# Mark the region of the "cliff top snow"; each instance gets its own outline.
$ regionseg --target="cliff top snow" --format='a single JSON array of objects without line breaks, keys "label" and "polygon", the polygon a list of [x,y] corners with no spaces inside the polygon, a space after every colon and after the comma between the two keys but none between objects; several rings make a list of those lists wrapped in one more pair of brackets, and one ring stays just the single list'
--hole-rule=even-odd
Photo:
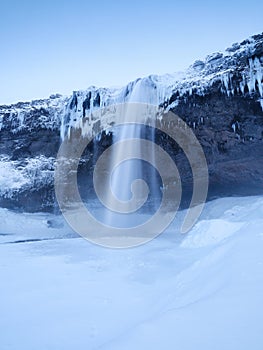
[{"label": "cliff top snow", "polygon": [[74,126],[74,121],[91,113],[94,109],[103,107],[114,103],[133,102],[141,102],[164,106],[169,109],[177,105],[181,97],[194,94],[205,95],[210,87],[216,82],[220,82],[220,90],[229,96],[237,94],[256,93],[263,109],[263,33],[253,36],[239,43],[235,43],[224,52],[217,52],[207,56],[204,60],[197,60],[184,72],[162,75],[163,76],[153,75],[138,79],[121,88],[99,88],[92,86],[86,90],[74,91],[71,96],[52,95],[47,99],[16,103],[9,106],[0,106],[0,129],[5,126],[4,117],[11,123],[16,131],[26,127],[26,121],[33,114],[38,113],[38,124],[50,128],[58,127],[62,124],[66,126]]}]

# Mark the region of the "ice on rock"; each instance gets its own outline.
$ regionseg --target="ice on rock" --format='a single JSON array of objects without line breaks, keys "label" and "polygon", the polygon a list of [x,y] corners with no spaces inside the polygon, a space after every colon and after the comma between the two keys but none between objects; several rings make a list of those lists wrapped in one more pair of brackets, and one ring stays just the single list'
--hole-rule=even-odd
[{"label": "ice on rock", "polygon": [[2,115],[0,115],[0,131],[1,131],[3,124],[3,120],[4,116]]},{"label": "ice on rock", "polygon": [[[29,127],[27,122],[29,114],[44,111],[38,119],[39,126],[45,128],[60,129],[61,140],[66,135],[70,135],[72,128],[81,128],[82,135],[88,134],[92,135],[97,133],[95,115],[98,116],[97,110],[109,106],[130,101],[147,103],[162,106],[168,110],[175,107],[183,100],[187,101],[190,96],[195,95],[204,96],[214,84],[220,83],[221,92],[229,96],[241,93],[242,95],[251,94],[258,94],[261,99],[259,101],[262,108],[263,88],[263,60],[258,49],[262,44],[263,39],[261,34],[248,39],[239,44],[235,44],[224,53],[215,53],[209,56],[204,60],[198,60],[184,72],[162,75],[151,75],[134,81],[121,88],[99,88],[92,86],[86,90],[76,91],[69,98],[57,94],[53,95],[48,99],[16,104],[11,106],[0,106],[0,128],[5,127],[5,119],[12,125],[12,133]],[[105,118],[100,118],[102,122],[100,129],[106,129],[111,127],[112,120]]]},{"label": "ice on rock", "polygon": [[214,61],[221,59],[223,57],[223,53],[217,52],[215,53],[214,53],[210,55],[209,54],[206,58],[206,63],[214,63]]},{"label": "ice on rock", "polygon": [[54,130],[60,128],[62,117],[64,115],[65,103],[67,105],[68,97],[63,97],[57,94],[53,97],[49,99],[36,100],[29,102],[19,102],[15,104],[8,106],[0,106],[0,120],[2,120],[2,128],[6,127],[10,128],[12,133],[16,133],[23,130],[30,130],[33,122],[34,116],[37,116],[34,121],[35,123],[34,127],[38,126],[37,127]]},{"label": "ice on rock", "polygon": [[42,156],[37,157],[33,158],[27,158],[22,161],[16,160],[18,161],[11,160],[10,158],[1,156],[0,159],[0,195],[6,198],[11,198],[17,192],[23,189],[34,187],[36,189],[46,184],[50,184],[53,182],[54,164],[55,159],[51,157],[49,158]]},{"label": "ice on rock", "polygon": [[205,63],[203,61],[199,60],[198,60],[194,62],[193,67],[195,69],[201,70],[205,67]]},{"label": "ice on rock", "polygon": [[238,43],[234,43],[231,47],[226,49],[226,51],[230,52],[234,52],[238,50],[239,48],[240,50],[240,44]]},{"label": "ice on rock", "polygon": [[230,80],[229,82],[229,75],[227,74],[225,74],[223,75],[221,80],[224,85],[226,91],[229,97],[230,94],[229,87]]},{"label": "ice on rock", "polygon": [[254,59],[254,63],[255,81],[257,82],[259,91],[261,97],[263,97],[263,68],[262,64],[261,64],[259,59],[257,57]]},{"label": "ice on rock", "polygon": [[[262,63],[257,57],[249,59],[249,65],[242,70],[239,85],[233,83],[235,67],[237,58],[233,55],[239,55],[243,52],[253,52],[254,46],[254,41],[252,39],[239,48],[235,45],[235,52],[232,53],[233,57],[228,54],[216,53],[207,57],[206,62],[198,61],[185,72],[175,74],[160,76],[152,75],[148,77],[140,79],[130,83],[125,88],[113,90],[104,89],[102,94],[99,89],[93,88],[81,93],[79,92],[78,99],[80,99],[79,104],[83,103],[83,93],[86,97],[89,93],[92,101],[94,101],[94,96],[100,96],[100,106],[107,106],[114,103],[135,102],[139,102],[148,103],[156,105],[165,105],[168,110],[178,105],[180,99],[190,96],[194,93],[198,95],[203,96],[210,87],[218,81],[222,82],[222,92],[226,92],[228,96],[240,93],[244,94],[247,92],[252,93],[258,90],[261,97],[263,89],[262,85],[263,73]],[[90,105],[90,113],[92,113],[92,102]],[[78,117],[76,112],[74,118]]]},{"label": "ice on rock", "polygon": [[[154,75],[148,77],[136,80],[130,83],[125,87],[118,89],[102,89],[94,87],[89,88],[88,90],[75,92],[70,99],[66,107],[64,119],[61,124],[61,132],[62,140],[67,133],[69,128],[82,128],[82,135],[92,134],[94,126],[96,122],[94,113],[93,112],[101,107],[107,107],[115,104],[119,104],[128,102],[137,103],[147,103],[159,106],[166,98],[170,98],[174,85],[173,77],[168,75],[161,77]],[[111,123],[105,119],[101,120],[103,129],[109,128]]]},{"label": "ice on rock", "polygon": [[247,72],[245,71],[242,76],[242,80],[240,84],[240,88],[243,94],[245,93],[245,88],[247,85],[249,93],[254,93],[252,92],[258,91],[261,97],[263,96],[263,88],[262,84],[263,78],[263,66],[257,56],[254,59],[252,58],[249,59],[249,66]]}]

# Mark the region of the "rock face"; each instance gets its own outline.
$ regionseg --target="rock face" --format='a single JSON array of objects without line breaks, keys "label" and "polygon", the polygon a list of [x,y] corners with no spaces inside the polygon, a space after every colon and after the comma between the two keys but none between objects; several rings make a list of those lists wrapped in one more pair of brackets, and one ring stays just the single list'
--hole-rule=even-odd
[{"label": "rock face", "polygon": [[[227,49],[225,53],[217,53],[210,55],[203,61],[196,61],[185,73],[161,76],[150,76],[130,83],[122,89],[111,89],[90,87],[87,91],[75,91],[71,97],[63,97],[59,95],[52,95],[49,99],[16,104],[9,106],[0,106],[0,206],[16,209],[31,211],[54,210],[55,202],[53,179],[55,158],[62,139],[74,129],[79,128],[85,133],[95,134],[102,131],[86,151],[80,167],[80,180],[86,178],[88,170],[90,176],[97,156],[112,143],[112,138],[114,119],[103,123],[103,118],[94,118],[94,111],[114,103],[131,102],[144,102],[154,104],[177,114],[192,128],[203,148],[207,159],[210,179],[209,198],[226,195],[245,195],[263,193],[263,33],[252,37]],[[186,191],[191,191],[191,173],[190,168],[180,149],[161,134],[157,133],[155,139],[175,160],[181,173]],[[112,131],[106,132],[102,130],[110,127]],[[161,123],[168,122],[162,119]]]}]

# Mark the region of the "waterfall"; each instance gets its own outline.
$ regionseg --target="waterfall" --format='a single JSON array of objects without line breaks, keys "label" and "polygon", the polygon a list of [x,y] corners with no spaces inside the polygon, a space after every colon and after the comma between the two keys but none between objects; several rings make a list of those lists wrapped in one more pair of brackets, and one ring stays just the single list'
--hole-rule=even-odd
[{"label": "waterfall", "polygon": [[[142,215],[138,216],[138,213],[145,213],[145,207],[138,204],[139,209],[135,212],[132,208],[134,203],[132,200],[132,187],[135,181],[139,189],[137,195],[145,196],[144,185],[140,180],[144,180],[147,184],[149,188],[148,197],[146,203],[148,208],[156,208],[155,203],[158,192],[158,186],[155,168],[140,159],[130,159],[120,163],[120,160],[133,151],[129,148],[134,147],[134,144],[127,142],[124,147],[119,147],[116,152],[112,151],[110,162],[117,165],[112,174],[108,174],[112,177],[109,182],[111,188],[108,188],[107,203],[111,208],[112,200],[112,195],[116,197],[118,201],[126,202],[130,202],[131,206],[128,206],[129,213],[118,213],[108,210],[105,216],[105,223],[111,226],[129,227],[135,224],[140,224]],[[143,79],[139,79],[135,84],[130,94],[127,102],[131,104],[129,109],[129,104],[123,116],[123,123],[129,122],[129,117],[130,113],[134,113],[134,103],[146,103],[150,100],[153,101],[156,94],[155,101],[157,104],[157,95],[153,85]],[[115,144],[124,141],[144,138],[152,142],[155,142],[155,131],[154,127],[150,128],[146,128],[141,124],[132,123],[130,124],[124,124],[117,128],[113,140]],[[152,148],[149,161],[154,165],[155,161],[154,148]],[[141,154],[141,149],[138,149],[138,154]],[[151,203],[148,201],[151,197]],[[142,146],[139,144],[139,148]]]}]

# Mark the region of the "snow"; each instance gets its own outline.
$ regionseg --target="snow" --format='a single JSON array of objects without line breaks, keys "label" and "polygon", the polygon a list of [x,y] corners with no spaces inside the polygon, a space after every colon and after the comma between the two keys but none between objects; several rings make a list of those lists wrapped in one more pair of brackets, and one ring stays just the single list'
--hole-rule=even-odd
[{"label": "snow", "polygon": [[201,219],[188,235],[179,235],[179,227],[185,214],[184,210],[179,212],[176,220],[166,232],[149,243],[133,249],[119,250],[104,249],[77,237],[65,224],[61,216],[43,214],[24,214],[11,212],[6,209],[0,209],[0,273],[1,287],[0,310],[0,339],[1,349],[17,350],[90,349],[170,349],[261,350],[263,345],[263,308],[262,304],[263,286],[263,197],[248,197],[244,198],[223,198],[207,203]]},{"label": "snow", "polygon": [[51,157],[49,158],[42,155],[34,158],[26,158],[22,161],[16,160],[10,160],[10,158],[6,156],[0,156],[0,195],[6,197],[12,197],[14,193],[22,190],[34,187],[36,189],[42,186],[53,182],[54,166],[55,159]]},{"label": "snow", "polygon": [[[250,94],[258,92],[259,97],[263,97],[263,64],[257,56],[253,57],[256,45],[255,39],[251,38],[244,45],[234,45],[233,49],[229,49],[223,53],[215,53],[206,57],[205,61],[197,61],[184,72],[162,75],[164,76],[151,75],[131,82],[122,88],[116,89],[105,89],[97,88],[93,86],[83,91],[74,92],[66,107],[66,120],[62,121],[62,129],[61,134],[63,138],[67,134],[67,130],[73,128],[82,128],[84,134],[92,134],[94,120],[92,123],[93,111],[97,109],[93,107],[95,97],[99,94],[101,103],[100,107],[106,107],[111,105],[129,102],[146,103],[159,106],[162,106],[168,110],[178,105],[181,98],[195,94],[202,96],[216,83],[221,82],[221,92],[227,94],[228,97],[233,96],[237,93],[247,94],[245,88],[247,87]],[[89,123],[82,124],[83,111],[82,106],[87,97],[90,97],[90,107],[84,111],[89,115]],[[240,57],[248,58],[248,64],[243,64],[241,71],[240,68]],[[69,108],[73,100],[76,100],[78,108]],[[173,95],[173,102],[169,101]],[[260,99],[261,108],[262,104]]]},{"label": "snow", "polygon": [[187,248],[197,248],[216,244],[220,242],[230,236],[235,232],[241,229],[244,224],[242,223],[234,223],[230,222],[220,219],[214,220],[203,220],[197,223],[196,225],[186,239],[182,242],[181,246]]},{"label": "snow", "polygon": [[[71,96],[51,95],[49,99],[38,100],[29,102],[22,102],[9,106],[0,106],[0,131],[7,123],[11,123],[12,132],[16,133],[24,129],[30,130],[30,117],[37,112],[45,111],[45,113],[39,116],[37,122],[41,128],[60,129],[61,139],[70,134],[72,128],[82,128],[82,135],[93,135],[93,129],[97,120],[94,120],[94,112],[101,108],[130,101],[132,95],[138,97],[132,101],[162,106],[168,110],[178,105],[180,100],[192,95],[204,96],[215,83],[221,83],[221,92],[230,97],[238,93],[246,94],[246,88],[250,94],[258,93],[259,101],[262,108],[263,86],[263,60],[255,55],[256,50],[262,43],[262,38],[252,37],[240,44],[235,44],[224,52],[211,54],[201,61],[197,61],[185,71],[160,76],[152,75],[132,81],[123,87],[109,88],[99,88],[92,86],[85,90],[75,91]],[[83,122],[83,116],[87,117],[87,121]],[[107,121],[104,126],[109,127]],[[173,101],[169,100],[173,95]]]},{"label": "snow", "polygon": [[[15,104],[8,106],[0,106],[0,130],[4,127],[9,123],[11,124],[11,130],[14,134],[24,129],[28,129],[30,131],[31,120],[32,118],[32,114],[36,113],[40,114],[37,121],[37,125],[35,127],[39,126],[43,128],[52,129],[58,128],[61,124],[60,122],[65,109],[65,105],[66,105],[69,99],[68,97],[55,94],[57,95],[51,95],[49,99],[35,100],[28,102],[19,102]],[[45,114],[40,115],[44,110]]]},{"label": "snow", "polygon": [[[140,79],[134,81],[119,89],[110,89],[91,87],[86,90],[74,92],[67,105],[65,108],[65,113],[61,125],[61,131],[60,133],[63,141],[65,135],[69,135],[71,128],[80,128],[82,131],[82,135],[92,135],[93,133],[94,126],[99,119],[104,128],[109,128],[112,122],[112,119],[107,120],[104,114],[106,109],[104,108],[101,113],[99,113],[100,107],[106,107],[127,102],[138,103],[146,103],[157,106],[164,102],[166,98],[170,97],[174,88],[174,84],[177,78],[181,77],[181,72],[176,75],[168,75],[161,76],[153,75]],[[97,96],[100,96],[100,106],[94,106],[94,101]],[[88,100],[89,107],[84,108],[85,102]],[[77,103],[73,108],[74,102]]]},{"label": "snow", "polygon": [[10,160],[6,157],[2,157],[0,161],[1,166],[0,169],[0,194],[4,194],[11,190],[17,189],[17,190],[24,186],[27,182],[27,180],[19,170],[14,167],[13,163],[9,161]]}]

